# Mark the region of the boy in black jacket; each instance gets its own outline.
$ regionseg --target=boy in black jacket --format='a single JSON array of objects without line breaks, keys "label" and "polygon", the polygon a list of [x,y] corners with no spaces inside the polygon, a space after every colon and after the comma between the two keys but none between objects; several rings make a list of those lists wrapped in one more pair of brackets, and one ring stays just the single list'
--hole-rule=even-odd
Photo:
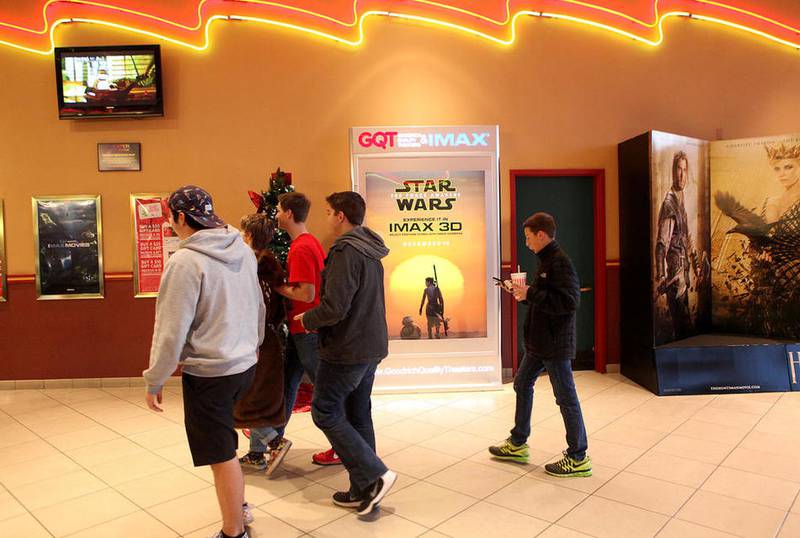
[{"label": "boy in black jacket", "polygon": [[362,225],[366,208],[363,198],[356,192],[339,192],[328,196],[327,220],[337,239],[329,251],[325,265],[320,305],[296,317],[307,330],[318,330],[320,337],[320,361],[317,369],[312,407],[312,417],[315,425],[323,431],[349,473],[351,486],[349,491],[334,493],[333,502],[340,506],[357,508],[359,515],[369,514],[380,502],[396,481],[397,475],[386,467],[376,454],[374,429],[371,414],[371,393],[377,366],[388,353],[388,332],[385,316],[384,287],[384,271],[381,261],[389,252],[380,236]]},{"label": "boy in black jacket", "polygon": [[525,353],[514,381],[516,396],[515,425],[509,438],[499,445],[490,447],[489,451],[494,457],[524,463],[529,462],[529,449],[527,443],[531,430],[534,384],[538,376],[546,369],[565,425],[568,448],[559,461],[545,465],[547,474],[563,477],[592,476],[591,460],[587,453],[587,437],[580,405],[574,383],[571,365],[576,349],[576,313],[580,298],[580,286],[573,264],[555,240],[556,225],[553,217],[545,213],[535,213],[524,222],[525,243],[540,259],[538,273],[531,286],[514,284],[510,290],[517,301],[526,303],[528,307],[524,328]]}]

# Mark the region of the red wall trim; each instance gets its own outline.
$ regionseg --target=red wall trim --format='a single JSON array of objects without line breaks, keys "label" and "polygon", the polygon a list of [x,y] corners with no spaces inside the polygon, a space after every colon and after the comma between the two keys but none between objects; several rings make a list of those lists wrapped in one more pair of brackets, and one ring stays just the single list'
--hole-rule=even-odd
[{"label": "red wall trim", "polygon": [[[8,275],[6,280],[10,283],[35,283],[35,275],[31,274],[22,274],[20,275]],[[111,272],[109,273],[104,273],[104,280],[109,281],[133,281],[133,273],[115,273]]]},{"label": "red wall trim", "polygon": [[155,312],[155,301],[135,299],[131,278],[112,279],[107,279],[104,299],[89,301],[64,300],[52,301],[36,301],[36,288],[32,281],[10,283],[8,293],[8,302],[0,303],[0,325],[2,332],[0,339],[0,380],[124,377],[138,377],[148,364]]},{"label": "red wall trim", "polygon": [[[516,177],[531,177],[535,178],[565,176],[580,176],[591,177],[593,181],[594,207],[594,256],[595,290],[594,318],[595,322],[595,371],[606,373],[608,359],[607,352],[607,315],[606,246],[605,201],[605,171],[601,169],[547,169],[535,170],[510,170],[509,180],[510,184],[511,216],[510,224],[511,252],[511,266],[516,269],[518,257],[516,245],[518,231],[516,227]],[[517,309],[511,308],[513,369],[515,373],[518,367],[517,322]]]}]

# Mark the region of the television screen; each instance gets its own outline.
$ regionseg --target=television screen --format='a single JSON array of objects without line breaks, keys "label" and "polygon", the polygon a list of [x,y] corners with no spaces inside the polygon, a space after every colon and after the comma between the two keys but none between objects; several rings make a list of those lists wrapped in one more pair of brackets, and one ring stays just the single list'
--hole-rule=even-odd
[{"label": "television screen", "polygon": [[58,89],[59,115],[61,119],[70,118],[163,116],[163,103],[161,83],[160,45],[57,48],[55,54]]}]

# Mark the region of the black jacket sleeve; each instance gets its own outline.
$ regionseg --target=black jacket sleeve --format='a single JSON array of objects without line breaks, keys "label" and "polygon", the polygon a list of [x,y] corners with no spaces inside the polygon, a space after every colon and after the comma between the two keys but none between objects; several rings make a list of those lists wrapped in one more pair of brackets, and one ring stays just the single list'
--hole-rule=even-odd
[{"label": "black jacket sleeve", "polygon": [[578,309],[580,298],[580,288],[577,275],[569,259],[557,258],[553,261],[544,284],[537,284],[529,288],[526,299],[529,304],[533,304],[535,308],[543,313],[553,315],[562,315],[572,313]]},{"label": "black jacket sleeve", "polygon": [[355,265],[356,261],[353,257],[348,255],[348,247],[340,250],[334,250],[329,254],[321,296],[320,305],[306,312],[303,318],[303,326],[309,330],[315,330],[321,327],[331,326],[336,324],[346,317],[351,307],[352,301],[360,285],[359,279],[360,273]]}]

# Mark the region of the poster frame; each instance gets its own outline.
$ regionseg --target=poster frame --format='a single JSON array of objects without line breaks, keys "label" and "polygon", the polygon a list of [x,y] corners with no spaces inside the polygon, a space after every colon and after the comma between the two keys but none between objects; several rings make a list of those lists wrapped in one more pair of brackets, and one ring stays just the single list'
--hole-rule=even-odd
[{"label": "poster frame", "polygon": [[7,276],[8,270],[6,255],[5,240],[4,209],[4,200],[0,198],[0,302],[7,302],[8,298]]},{"label": "poster frame", "polygon": [[[37,300],[47,300],[100,299],[104,298],[104,275],[102,215],[102,208],[101,195],[71,195],[31,196],[34,240],[35,281]],[[97,232],[99,289],[98,293],[62,294],[50,294],[46,295],[42,293],[40,254],[40,234],[38,214],[39,202],[63,202],[65,201],[94,201],[96,209],[95,221]]]},{"label": "poster frame", "polygon": [[[406,158],[444,158],[457,156],[464,158],[491,158],[489,172],[485,178],[485,210],[494,218],[486,221],[487,240],[494,235],[498,238],[493,244],[487,242],[486,248],[487,280],[502,273],[502,256],[500,239],[501,227],[500,172],[500,127],[496,124],[430,125],[393,125],[377,124],[352,126],[349,130],[350,169],[351,189],[365,197],[366,184],[361,184],[359,163],[391,156]],[[500,289],[494,286],[487,286],[487,300],[492,293],[496,298],[487,304],[487,334],[485,338],[492,346],[492,350],[468,351],[429,351],[392,353],[391,347],[389,357],[420,359],[440,358],[445,355],[462,357],[468,359],[483,357],[490,353],[496,353],[496,379],[486,383],[446,383],[436,384],[424,383],[405,385],[382,385],[376,381],[376,390],[385,393],[467,391],[496,390],[502,387],[503,368],[502,361],[502,302]],[[458,150],[449,150],[442,148],[435,150],[414,149],[405,151],[365,152],[359,151],[355,143],[355,133],[367,130],[382,132],[394,130],[450,130],[457,132],[472,128],[491,130],[494,141],[486,148],[465,148]],[[496,307],[496,312],[491,311]]]},{"label": "poster frame", "polygon": [[163,193],[134,193],[130,194],[130,201],[131,219],[133,267],[134,298],[158,298],[158,292],[142,292],[140,288],[139,269],[139,261],[136,220],[136,200],[144,198],[161,198],[163,201],[169,197],[169,193],[161,192]]}]

